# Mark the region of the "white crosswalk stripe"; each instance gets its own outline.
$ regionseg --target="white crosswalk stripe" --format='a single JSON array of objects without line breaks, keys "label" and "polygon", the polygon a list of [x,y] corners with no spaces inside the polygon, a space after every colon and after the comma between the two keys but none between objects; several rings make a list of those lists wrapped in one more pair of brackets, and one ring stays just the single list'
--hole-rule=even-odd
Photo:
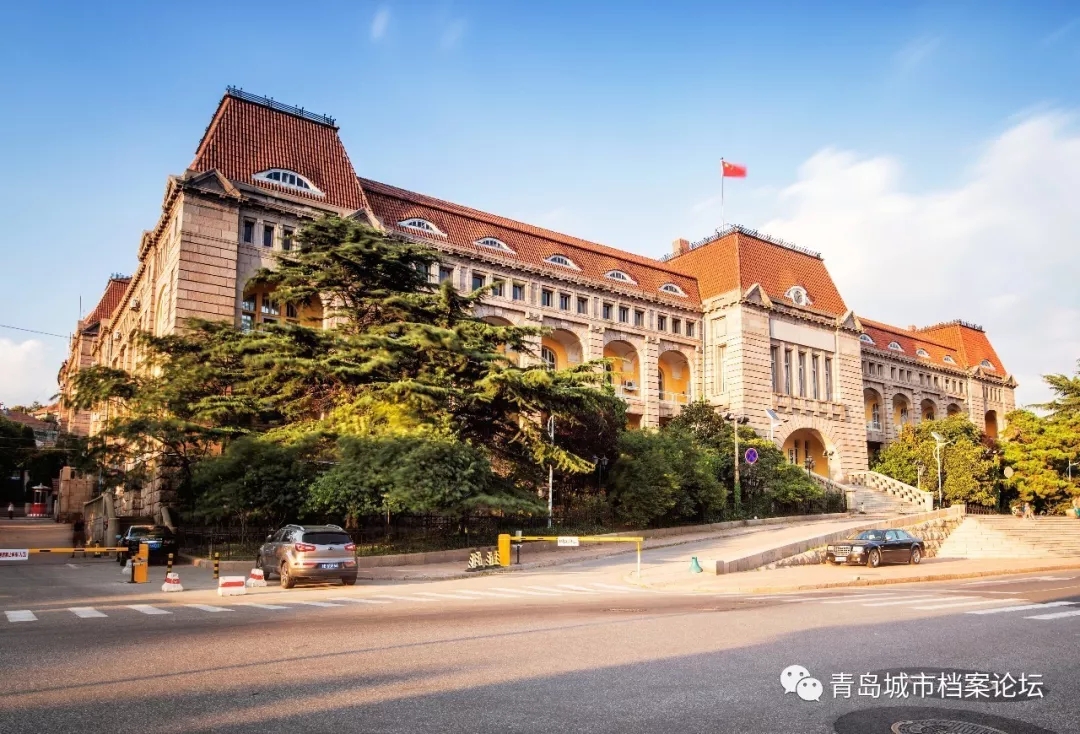
[{"label": "white crosswalk stripe", "polygon": [[863,607],[876,607],[897,606],[902,605],[907,606],[917,602],[920,603],[933,603],[964,599],[974,599],[979,597],[952,597],[936,595],[931,596],[913,597],[902,598],[885,601],[876,601],[869,603],[862,604]]},{"label": "white crosswalk stripe", "polygon": [[36,616],[31,610],[14,610],[5,612],[8,622],[27,622],[38,621]]},{"label": "white crosswalk stripe", "polygon": [[558,588],[566,589],[573,592],[582,593],[589,593],[591,594],[600,593],[599,590],[586,588],[581,586],[566,584],[558,584]]},{"label": "white crosswalk stripe", "polygon": [[1026,619],[1045,620],[1050,620],[1076,616],[1080,616],[1080,610],[1072,610],[1068,611],[1039,615],[1029,616],[1025,617]]},{"label": "white crosswalk stripe", "polygon": [[194,604],[188,604],[184,606],[211,613],[226,612],[231,612],[235,610],[228,607],[210,605]]},{"label": "white crosswalk stripe", "polygon": [[510,598],[508,599],[521,598],[516,595],[502,592],[489,591],[467,590],[468,591],[463,590],[458,593],[474,596],[473,598],[483,597],[494,598]]},{"label": "white crosswalk stripe", "polygon": [[441,599],[447,599],[470,600],[474,599],[474,597],[466,596],[461,594],[457,594],[433,592],[415,592],[419,596],[426,596],[435,597]]},{"label": "white crosswalk stripe", "polygon": [[342,606],[341,604],[327,601],[303,600],[297,600],[291,603],[293,603],[310,606],[321,607],[337,607]]},{"label": "white crosswalk stripe", "polygon": [[531,585],[525,588],[552,593],[558,595],[562,595],[567,593],[566,589],[555,588],[553,587]]},{"label": "white crosswalk stripe", "polygon": [[970,606],[999,603],[1004,603],[1025,602],[1028,600],[1020,599],[1006,599],[996,598],[994,599],[978,599],[970,601],[965,601],[936,604],[925,606],[916,606],[912,609],[921,610],[932,610]]},{"label": "white crosswalk stripe", "polygon": [[824,604],[847,604],[860,601],[873,600],[881,600],[897,598],[895,594],[889,593],[883,594],[851,595],[847,595],[840,597],[830,598],[821,602]]},{"label": "white crosswalk stripe", "polygon": [[151,605],[139,604],[134,605],[128,605],[129,608],[146,615],[167,615],[172,613],[170,612]]},{"label": "white crosswalk stripe", "polygon": [[357,604],[389,604],[392,602],[388,601],[375,599],[370,599],[355,597],[333,597],[332,600]]},{"label": "white crosswalk stripe", "polygon": [[280,605],[257,603],[243,603],[239,606],[243,606],[268,610],[283,610],[291,608],[285,605]]},{"label": "white crosswalk stripe", "polygon": [[1075,604],[1075,602],[1065,601],[1052,602],[1005,607],[999,608],[967,611],[966,614],[976,614],[980,615],[1044,609],[1054,607],[1066,606]]},{"label": "white crosswalk stripe", "polygon": [[107,617],[107,615],[91,607],[74,607],[68,609],[79,618],[102,618]]},{"label": "white crosswalk stripe", "polygon": [[387,599],[396,601],[419,602],[436,602],[436,599],[422,597],[410,596],[379,595],[374,598],[381,599]]},{"label": "white crosswalk stripe", "polygon": [[515,594],[523,594],[531,596],[542,596],[547,597],[558,596],[558,593],[521,589],[514,589],[502,587],[495,587],[491,590],[498,592],[511,592]]}]

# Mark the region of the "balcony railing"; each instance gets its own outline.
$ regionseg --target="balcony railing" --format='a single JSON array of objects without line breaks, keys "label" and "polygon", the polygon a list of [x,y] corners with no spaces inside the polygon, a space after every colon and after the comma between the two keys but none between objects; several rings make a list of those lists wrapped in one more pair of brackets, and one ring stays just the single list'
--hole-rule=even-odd
[{"label": "balcony railing", "polygon": [[867,421],[867,430],[871,431],[880,432],[882,429],[882,425],[880,421],[874,421],[870,420],[872,421]]},{"label": "balcony railing", "polygon": [[666,391],[660,393],[660,400],[663,402],[669,402],[679,404],[686,404],[688,401],[688,395],[684,392],[674,392]]}]

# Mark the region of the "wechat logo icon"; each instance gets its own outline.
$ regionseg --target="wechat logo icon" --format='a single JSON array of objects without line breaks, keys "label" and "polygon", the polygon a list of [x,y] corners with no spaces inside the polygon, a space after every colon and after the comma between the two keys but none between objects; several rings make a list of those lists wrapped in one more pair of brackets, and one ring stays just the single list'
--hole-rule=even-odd
[{"label": "wechat logo icon", "polygon": [[820,702],[823,691],[823,687],[820,681],[812,677],[808,669],[800,665],[792,665],[787,667],[781,672],[780,679],[781,684],[786,694],[794,692],[801,699],[805,701],[816,701]]}]

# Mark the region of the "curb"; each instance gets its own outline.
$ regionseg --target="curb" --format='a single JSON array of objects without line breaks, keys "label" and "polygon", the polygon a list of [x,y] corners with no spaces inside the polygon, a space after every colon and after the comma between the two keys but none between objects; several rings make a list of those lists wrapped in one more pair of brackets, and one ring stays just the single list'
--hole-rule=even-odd
[{"label": "curb", "polygon": [[[821,589],[929,582],[994,576],[1017,575],[1055,571],[1080,569],[1080,558],[1072,563],[1041,566],[1021,569],[1004,569],[950,573],[926,574],[914,577],[863,579],[812,584],[792,584],[781,586],[742,586],[724,590],[734,593],[775,593]],[[628,574],[623,581],[645,588],[658,589],[672,589],[668,586],[658,586],[631,580],[634,574]],[[694,587],[689,590],[695,593],[717,593],[716,588]]]}]

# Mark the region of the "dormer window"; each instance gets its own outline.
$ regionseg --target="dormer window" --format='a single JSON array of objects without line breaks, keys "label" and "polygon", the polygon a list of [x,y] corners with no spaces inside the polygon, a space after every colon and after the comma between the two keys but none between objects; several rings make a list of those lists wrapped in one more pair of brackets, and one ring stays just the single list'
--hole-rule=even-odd
[{"label": "dormer window", "polygon": [[686,297],[686,293],[677,285],[673,283],[668,283],[661,286],[659,289],[662,292],[682,297]]},{"label": "dormer window", "polygon": [[555,254],[545,259],[545,262],[577,270],[581,269],[567,257],[560,254]]},{"label": "dormer window", "polygon": [[948,364],[955,364],[955,362],[954,358],[950,355],[946,355],[943,357],[943,361]]},{"label": "dormer window", "polygon": [[398,226],[405,228],[417,230],[429,234],[445,237],[445,233],[429,221],[421,218],[414,217],[398,222]]},{"label": "dormer window", "polygon": [[285,169],[270,169],[256,174],[252,177],[256,180],[266,181],[286,187],[321,196],[325,195],[318,188],[302,175]]},{"label": "dormer window", "polygon": [[875,343],[871,336],[865,333],[864,333],[859,336],[860,341],[867,344],[874,345]]},{"label": "dormer window", "polygon": [[809,298],[806,290],[800,286],[793,286],[785,293],[785,297],[792,301],[792,303],[798,306],[807,306],[812,303]]},{"label": "dormer window", "polygon": [[475,244],[482,247],[498,250],[511,254],[516,254],[505,242],[493,237],[485,237],[476,241]]},{"label": "dormer window", "polygon": [[636,285],[637,284],[635,280],[625,272],[620,270],[612,270],[605,273],[605,277],[614,280]]},{"label": "dormer window", "polygon": [[896,341],[893,341],[888,344],[888,349],[890,350],[902,352],[904,351],[902,346]]},{"label": "dormer window", "polygon": [[916,355],[921,358],[929,358],[929,354],[926,350],[922,348],[918,348],[916,351]]},{"label": "dormer window", "polygon": [[985,359],[980,362],[981,367],[992,370],[996,369],[992,363],[989,360]]}]

